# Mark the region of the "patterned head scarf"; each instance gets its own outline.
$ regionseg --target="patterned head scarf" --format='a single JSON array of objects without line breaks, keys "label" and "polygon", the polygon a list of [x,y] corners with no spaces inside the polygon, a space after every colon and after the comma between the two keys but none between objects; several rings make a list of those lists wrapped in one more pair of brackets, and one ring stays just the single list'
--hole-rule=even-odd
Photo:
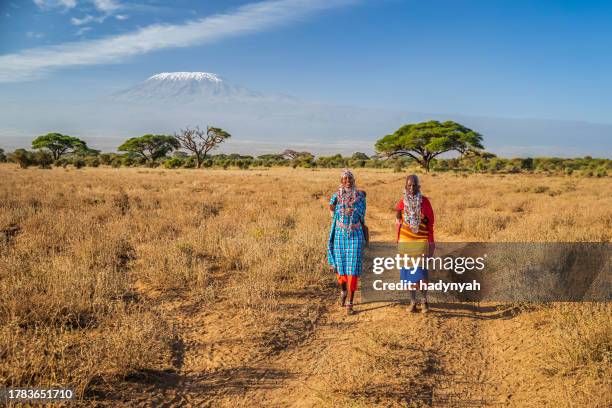
[{"label": "patterned head scarf", "polygon": [[[340,180],[341,182],[338,192],[338,197],[339,203],[344,205],[346,207],[352,207],[356,200],[356,185],[354,176],[352,172],[348,169],[343,169]],[[348,177],[351,182],[351,186],[347,188],[343,186],[342,181],[343,177]]]},{"label": "patterned head scarf", "polygon": [[[416,194],[414,194],[405,187],[403,199],[404,205],[404,220],[409,226],[413,233],[418,233],[421,220],[421,214],[422,196],[419,188]],[[411,177],[415,184],[420,187],[419,180],[416,175],[409,175],[406,179],[406,184]]]}]

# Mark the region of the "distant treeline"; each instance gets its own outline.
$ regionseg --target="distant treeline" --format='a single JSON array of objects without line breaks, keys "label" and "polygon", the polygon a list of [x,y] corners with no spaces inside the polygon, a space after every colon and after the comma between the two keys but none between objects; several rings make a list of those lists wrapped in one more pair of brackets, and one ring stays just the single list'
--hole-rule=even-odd
[{"label": "distant treeline", "polygon": [[[331,156],[316,156],[309,152],[287,149],[280,153],[254,156],[235,154],[210,154],[233,135],[218,127],[186,128],[172,135],[152,134],[129,138],[116,149],[122,153],[103,153],[87,146],[86,141],[76,137],[59,133],[50,133],[36,137],[32,142],[33,151],[18,149],[8,155],[0,148],[0,161],[12,161],[24,168],[32,166],[43,168],[72,166],[76,168],[105,166],[120,167],[146,166],[172,169],[181,168],[238,168],[242,169],[279,167],[326,168],[361,168],[392,169],[399,172],[409,168],[413,170],[492,173],[518,173],[529,172],[604,177],[612,171],[612,161],[608,159],[599,159],[588,156],[581,158],[531,157],[506,159],[485,151],[482,143],[483,135],[454,121],[429,121],[403,125],[393,133],[380,138],[375,144],[376,155],[371,157],[361,152],[356,152],[349,157],[338,154]],[[455,153],[456,158],[441,158]]]},{"label": "distant treeline", "polygon": [[[591,157],[573,158],[539,157],[529,158],[500,158],[488,152],[481,155],[466,155],[455,158],[442,159],[438,158],[432,160],[431,170],[439,172],[512,173],[524,173],[529,172],[551,174],[579,175],[593,177],[606,176],[612,173],[612,160]],[[361,168],[392,169],[398,172],[411,168],[418,170],[420,166],[411,157],[387,158],[370,157],[362,152],[357,152],[350,156],[335,155],[331,156],[315,156],[310,153],[287,150],[278,154],[267,154],[256,156],[233,154],[217,154],[208,156],[201,162],[201,167],[223,169],[237,168],[241,169],[281,167],[322,168]],[[45,150],[31,151],[19,149],[7,154],[0,148],[0,162],[15,162],[23,168],[34,166],[41,168],[62,167],[71,167],[75,168],[109,166],[116,168],[125,167],[158,167],[172,169],[197,167],[195,156],[179,151],[151,160],[132,152],[120,154],[116,153],[102,153],[91,149],[69,153],[54,160],[51,154]]]}]

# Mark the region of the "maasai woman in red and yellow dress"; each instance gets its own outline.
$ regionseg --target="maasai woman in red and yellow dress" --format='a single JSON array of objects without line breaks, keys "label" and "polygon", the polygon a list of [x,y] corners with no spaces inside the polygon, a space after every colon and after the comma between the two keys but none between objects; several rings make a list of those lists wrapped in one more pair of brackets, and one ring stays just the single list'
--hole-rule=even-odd
[{"label": "maasai woman in red and yellow dress", "polygon": [[[408,269],[402,268],[400,272],[400,280],[414,282],[418,285],[420,281],[427,282],[428,278],[428,271],[425,264],[426,256],[433,256],[435,248],[434,233],[434,213],[429,199],[421,194],[419,180],[416,175],[409,175],[406,179],[404,194],[396,207],[396,219],[398,231],[398,253],[407,255],[416,259],[421,258],[421,263]],[[426,290],[422,290],[422,313],[429,312]],[[416,291],[410,291],[411,302],[408,310],[412,312],[416,311]]]}]

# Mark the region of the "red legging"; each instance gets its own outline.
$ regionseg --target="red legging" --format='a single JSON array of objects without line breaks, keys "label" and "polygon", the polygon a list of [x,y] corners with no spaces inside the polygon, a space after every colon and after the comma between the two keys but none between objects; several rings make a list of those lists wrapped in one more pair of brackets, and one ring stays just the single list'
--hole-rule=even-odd
[{"label": "red legging", "polygon": [[338,283],[341,287],[345,283],[348,291],[353,292],[357,290],[358,283],[359,277],[357,276],[347,275],[343,275],[335,274],[337,275]]}]

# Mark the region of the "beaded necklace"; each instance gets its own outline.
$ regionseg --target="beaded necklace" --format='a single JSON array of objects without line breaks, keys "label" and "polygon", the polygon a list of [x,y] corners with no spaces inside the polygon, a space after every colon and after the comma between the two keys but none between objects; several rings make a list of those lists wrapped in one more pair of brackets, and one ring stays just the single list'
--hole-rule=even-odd
[{"label": "beaded necklace", "polygon": [[418,233],[421,220],[421,212],[422,196],[420,192],[414,195],[409,194],[405,189],[403,198],[404,206],[404,221],[408,224],[410,228],[413,233]]},{"label": "beaded necklace", "polygon": [[[358,197],[357,192],[354,185],[347,189],[347,188],[340,186],[337,197],[338,197],[338,209],[341,217],[337,218],[337,223],[339,227],[345,230],[353,230],[358,228],[358,224],[353,224],[353,216],[355,203],[357,202]],[[343,222],[343,217],[349,217],[349,223],[347,224]]]}]

